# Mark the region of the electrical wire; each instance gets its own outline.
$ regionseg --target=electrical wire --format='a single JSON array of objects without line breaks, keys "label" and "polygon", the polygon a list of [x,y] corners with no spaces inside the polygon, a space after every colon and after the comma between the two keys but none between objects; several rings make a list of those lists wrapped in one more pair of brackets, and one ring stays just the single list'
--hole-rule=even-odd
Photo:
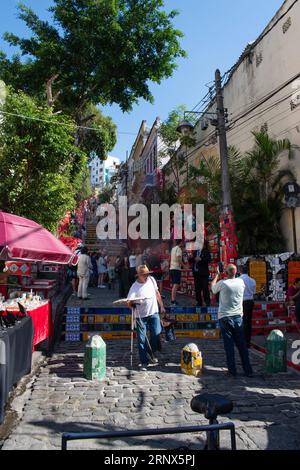
[{"label": "electrical wire", "polygon": [[[296,126],[300,123],[300,121],[295,123],[292,126],[284,130],[277,134],[277,138],[278,137],[283,134],[287,132],[297,127]],[[236,146],[240,145],[248,140],[249,140],[253,137],[250,135],[245,139],[235,144]],[[283,118],[273,123],[273,125],[285,119],[286,118]]]},{"label": "electrical wire", "polygon": [[[228,132],[231,132],[232,130],[236,130],[238,131],[230,135],[233,136],[238,135],[240,131],[245,129],[247,127],[247,123],[253,119],[265,114],[271,111],[275,108],[280,104],[284,102],[287,98],[293,95],[293,92],[285,97],[280,100],[279,100],[266,108],[265,108],[259,112],[251,116],[241,123],[228,128]],[[273,120],[273,118],[283,114],[284,113],[289,114],[294,111],[292,111],[289,109],[285,109],[285,110],[268,119],[268,122]]]},{"label": "electrical wire", "polygon": [[[73,129],[75,128],[79,129],[90,130],[97,132],[101,129],[92,128],[92,127],[81,126],[74,124],[70,124],[57,121],[52,121],[25,115],[15,113],[11,113],[6,111],[0,110],[0,114],[13,116],[29,120],[42,122],[54,125],[57,125],[65,127],[69,127]],[[117,131],[117,135],[118,134],[137,135],[135,133],[123,132],[121,132]]]},{"label": "electrical wire", "polygon": [[[245,117],[250,113],[256,109],[274,96],[282,90],[287,86],[300,77],[300,73],[297,73],[297,74],[287,81],[282,84],[270,93],[264,99],[260,100],[253,105],[250,109],[243,113],[238,117],[233,118],[232,121],[234,123]],[[292,94],[296,93],[294,89]]]}]

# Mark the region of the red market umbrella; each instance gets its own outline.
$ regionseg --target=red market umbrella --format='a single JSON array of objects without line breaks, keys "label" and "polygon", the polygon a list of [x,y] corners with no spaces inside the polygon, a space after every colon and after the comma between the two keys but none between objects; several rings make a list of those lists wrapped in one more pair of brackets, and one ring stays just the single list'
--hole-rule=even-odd
[{"label": "red market umbrella", "polygon": [[47,230],[40,225],[33,221],[22,217],[0,211],[0,259],[4,260],[17,259],[28,261],[35,261],[64,264],[68,264],[72,260],[73,254],[71,250]]}]

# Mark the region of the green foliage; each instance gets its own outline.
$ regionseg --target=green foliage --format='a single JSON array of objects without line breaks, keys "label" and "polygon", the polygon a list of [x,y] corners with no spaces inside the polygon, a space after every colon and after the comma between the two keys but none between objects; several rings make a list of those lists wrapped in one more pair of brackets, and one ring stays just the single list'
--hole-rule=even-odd
[{"label": "green foliage", "polygon": [[114,195],[114,187],[111,185],[106,185],[101,191],[98,196],[98,203],[100,204],[111,203]]},{"label": "green foliage", "polygon": [[98,104],[118,103],[123,111],[127,111],[141,98],[153,102],[153,97],[149,88],[149,82],[159,83],[164,79],[170,77],[176,67],[175,60],[186,55],[178,43],[183,34],[174,28],[172,22],[178,12],[174,11],[167,13],[163,10],[164,4],[163,0],[54,0],[54,5],[49,9],[53,16],[53,25],[41,20],[31,9],[22,4],[19,5],[19,18],[24,21],[32,34],[28,40],[6,32],[5,38],[8,43],[19,48],[23,57],[28,57],[23,63],[18,56],[9,61],[3,54],[0,58],[0,70],[2,79],[17,88],[32,94],[44,95],[46,82],[52,77],[58,76],[54,86],[59,93],[58,102],[59,109],[72,113],[76,109],[80,116],[87,103]]},{"label": "green foliage", "polygon": [[87,106],[81,119],[81,123],[88,129],[81,129],[77,132],[79,147],[89,155],[96,154],[100,160],[105,160],[107,157],[107,153],[112,150],[116,143],[116,126],[110,117],[104,116],[96,106],[91,104]]},{"label": "green foliage", "polygon": [[[283,206],[283,184],[288,180],[294,180],[295,176],[291,168],[281,168],[281,158],[284,152],[287,152],[289,160],[293,159],[293,151],[295,147],[287,140],[273,140],[265,133],[254,133],[255,143],[253,150],[242,156],[234,147],[229,148],[229,168],[232,199],[239,243],[239,255],[277,253],[284,250],[284,241],[280,226],[280,222]],[[201,161],[200,167],[191,169],[191,185],[203,184],[207,191],[205,196],[198,196],[197,203],[205,203],[208,209],[206,213],[206,221],[211,223],[214,229],[218,232],[220,210],[222,206],[221,171],[219,158],[213,156]]]},{"label": "green foliage", "polygon": [[76,192],[76,196],[77,202],[79,202],[85,200],[89,198],[93,195],[93,190],[90,181],[90,174],[88,166],[84,166],[81,172],[80,177],[77,182],[77,187],[75,188]]},{"label": "green foliage", "polygon": [[2,108],[2,120],[0,128],[0,205],[2,210],[33,219],[54,232],[58,223],[68,209],[73,208],[75,204],[76,182],[79,186],[82,168],[86,165],[86,157],[74,144],[75,123],[65,115],[53,115],[50,108],[27,96],[23,92],[15,93],[10,91]]},{"label": "green foliage", "polygon": [[[191,136],[182,136],[177,130],[178,124],[182,121],[184,112],[186,108],[184,105],[180,105],[169,113],[168,118],[161,125],[159,129],[159,135],[164,143],[159,153],[159,159],[162,160],[168,158],[169,160],[167,164],[164,168],[164,172],[168,176],[172,175],[174,179],[175,185],[171,184],[172,188],[167,186],[166,190],[170,192],[170,197],[174,197],[174,191],[178,197],[182,185],[181,176],[187,174],[187,167],[186,154],[189,148],[195,145],[195,139]],[[183,149],[180,151],[180,146]]]}]

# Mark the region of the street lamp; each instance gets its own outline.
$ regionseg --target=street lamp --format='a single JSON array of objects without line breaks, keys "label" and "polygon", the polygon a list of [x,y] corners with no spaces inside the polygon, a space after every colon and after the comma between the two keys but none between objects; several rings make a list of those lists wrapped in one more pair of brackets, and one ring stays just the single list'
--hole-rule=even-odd
[{"label": "street lamp", "polygon": [[184,118],[184,120],[180,122],[176,129],[176,131],[180,133],[183,136],[188,136],[194,129],[194,127],[192,123],[188,121]]},{"label": "street lamp", "polygon": [[295,209],[298,205],[299,207],[299,202],[300,186],[295,182],[289,182],[284,185],[283,190],[285,197],[286,206],[287,208],[291,208],[292,215],[293,237],[294,248],[294,252],[296,255],[298,251],[297,246],[296,226],[295,219]]},{"label": "street lamp", "polygon": [[[184,119],[177,127],[176,130],[178,132],[184,137],[189,137],[194,129],[194,128],[193,124],[188,121]],[[187,181],[188,183],[188,172],[189,166],[188,168],[187,142],[185,142],[185,151],[186,165]]]},{"label": "street lamp", "polygon": [[[193,131],[195,126],[188,120],[187,116],[192,115],[190,114],[201,115],[210,114],[215,116],[216,114],[217,113],[213,113],[207,112],[209,113],[194,111],[184,111],[183,121],[180,122],[176,129],[176,131],[180,133],[182,137],[186,138],[190,137]],[[189,174],[188,172],[189,168],[188,161],[188,148],[187,141],[186,139],[185,144],[186,164],[187,182],[188,184],[188,178]]]}]

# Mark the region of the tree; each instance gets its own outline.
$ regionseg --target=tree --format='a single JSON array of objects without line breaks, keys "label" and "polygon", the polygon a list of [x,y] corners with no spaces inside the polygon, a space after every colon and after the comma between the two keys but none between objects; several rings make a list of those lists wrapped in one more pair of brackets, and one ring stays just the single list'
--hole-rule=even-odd
[{"label": "tree", "polygon": [[[195,140],[193,137],[183,136],[177,131],[178,123],[182,120],[182,116],[185,110],[185,106],[181,105],[170,112],[167,119],[161,125],[158,132],[161,138],[163,143],[159,152],[159,161],[168,160],[163,170],[167,177],[172,175],[172,182],[166,185],[165,192],[174,198],[174,193],[178,198],[182,185],[182,178],[186,173],[187,164],[186,157],[186,150],[195,144]],[[184,185],[188,182],[185,180]]]},{"label": "tree", "polygon": [[86,165],[82,170],[78,183],[78,186],[75,186],[76,194],[76,199],[77,203],[78,203],[85,200],[89,198],[93,195],[93,191],[90,180],[90,173],[89,169]]},{"label": "tree", "polygon": [[114,186],[110,185],[112,184],[106,184],[108,185],[104,186],[98,196],[98,202],[99,204],[112,203],[112,200],[114,196]]},{"label": "tree", "polygon": [[106,160],[108,152],[112,150],[116,143],[116,126],[112,121],[111,117],[105,116],[102,113],[95,105],[89,104],[85,109],[80,123],[85,127],[77,129],[77,142],[80,148],[90,156],[96,154],[100,160]]},{"label": "tree", "polygon": [[54,232],[58,223],[68,209],[72,209],[75,204],[75,195],[82,181],[82,172],[87,164],[86,156],[74,143],[75,122],[63,114],[53,115],[50,108],[27,96],[21,92],[15,93],[10,90],[5,103],[1,109],[2,119],[0,130],[0,205],[2,210],[33,219]]},{"label": "tree", "polygon": [[22,56],[28,59],[23,63],[18,55],[9,60],[3,53],[0,57],[0,72],[4,81],[31,94],[45,95],[46,86],[48,86],[48,101],[50,105],[69,113],[80,123],[87,105],[118,103],[123,111],[127,111],[141,98],[153,102],[153,97],[149,88],[149,82],[160,83],[163,79],[171,76],[176,66],[176,58],[186,56],[179,43],[179,39],[184,35],[173,27],[172,21],[177,14],[174,10],[167,14],[163,9],[164,0],[54,0],[54,5],[49,9],[53,16],[53,24],[40,20],[34,12],[23,4],[19,5],[19,16],[33,34],[28,40],[7,32],[5,38],[9,44],[20,48]]},{"label": "tree", "polygon": [[253,150],[247,153],[245,157],[244,167],[247,178],[247,185],[244,186],[242,199],[244,206],[238,214],[237,223],[240,230],[239,236],[242,242],[244,253],[260,254],[265,253],[277,253],[285,250],[285,244],[280,225],[280,221],[283,208],[283,184],[289,180],[295,180],[295,173],[288,167],[282,167],[281,160],[286,153],[289,161],[294,159],[294,150],[298,147],[290,143],[289,139],[278,140],[272,139],[266,132],[258,133],[254,132],[255,144]]},{"label": "tree", "polygon": [[[281,166],[281,158],[286,151],[290,161],[293,157],[293,151],[295,147],[287,140],[273,140],[265,133],[254,133],[255,143],[253,150],[242,155],[233,147],[229,147],[229,169],[234,212],[237,229],[240,255],[275,253],[281,252],[284,248],[284,240],[280,225],[280,221],[283,208],[283,184],[288,179],[293,181],[295,177],[292,169]],[[201,161],[200,167],[191,169],[191,187],[198,177],[206,189],[206,194],[198,198],[198,202],[207,204],[206,219],[210,223],[218,233],[219,217],[222,203],[220,158],[212,156]]]}]

